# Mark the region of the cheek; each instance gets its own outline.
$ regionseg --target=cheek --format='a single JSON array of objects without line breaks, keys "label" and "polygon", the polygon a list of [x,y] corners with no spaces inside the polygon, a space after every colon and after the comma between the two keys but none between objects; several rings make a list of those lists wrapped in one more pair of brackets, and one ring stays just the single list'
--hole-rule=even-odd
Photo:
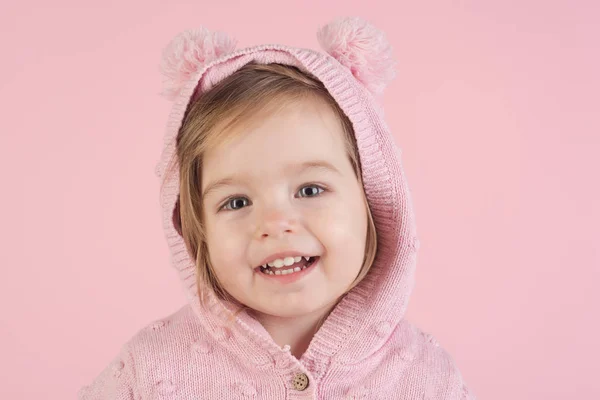
[{"label": "cheek", "polygon": [[226,224],[211,224],[210,221],[207,225],[207,243],[211,261],[216,273],[229,272],[233,270],[243,262],[243,252],[244,246],[241,239],[241,235],[233,230],[227,228]]},{"label": "cheek", "polygon": [[337,203],[336,205],[322,212],[318,217],[314,219],[318,227],[318,237],[326,248],[350,254],[353,256],[362,257],[366,240],[367,224],[367,212],[362,200],[349,202],[345,201]]}]

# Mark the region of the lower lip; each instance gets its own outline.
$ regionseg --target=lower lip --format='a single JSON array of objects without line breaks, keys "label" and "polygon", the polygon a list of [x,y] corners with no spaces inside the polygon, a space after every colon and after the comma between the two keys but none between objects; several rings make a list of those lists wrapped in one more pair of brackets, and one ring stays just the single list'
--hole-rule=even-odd
[{"label": "lower lip", "polygon": [[311,264],[311,265],[304,269],[300,271],[289,274],[283,275],[272,275],[263,273],[259,270],[257,273],[267,279],[276,281],[282,284],[286,284],[295,282],[314,270],[314,268],[318,265],[320,261],[320,257]]}]

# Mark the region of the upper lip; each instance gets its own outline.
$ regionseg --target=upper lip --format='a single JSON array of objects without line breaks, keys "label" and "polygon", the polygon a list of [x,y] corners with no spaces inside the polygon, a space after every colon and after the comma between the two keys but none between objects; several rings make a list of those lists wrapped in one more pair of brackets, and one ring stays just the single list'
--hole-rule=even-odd
[{"label": "upper lip", "polygon": [[306,253],[298,251],[286,251],[282,252],[279,252],[271,255],[264,259],[256,268],[267,264],[277,259],[283,259],[287,257],[292,257],[303,256],[314,257],[314,256],[308,253]]}]

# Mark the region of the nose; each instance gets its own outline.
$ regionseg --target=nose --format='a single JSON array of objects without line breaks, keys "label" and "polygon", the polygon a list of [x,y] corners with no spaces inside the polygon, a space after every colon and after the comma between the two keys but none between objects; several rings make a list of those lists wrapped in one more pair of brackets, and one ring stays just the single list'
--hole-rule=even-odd
[{"label": "nose", "polygon": [[295,232],[297,227],[297,220],[293,213],[288,209],[278,208],[264,211],[258,224],[257,223],[256,238],[259,239],[263,239],[268,237],[275,238],[281,238],[283,235]]}]

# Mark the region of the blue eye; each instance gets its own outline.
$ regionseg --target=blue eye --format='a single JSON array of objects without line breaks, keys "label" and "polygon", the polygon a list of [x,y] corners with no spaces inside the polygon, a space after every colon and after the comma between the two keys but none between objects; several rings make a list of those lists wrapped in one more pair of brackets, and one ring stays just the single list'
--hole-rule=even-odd
[{"label": "blue eye", "polygon": [[[244,197],[233,197],[229,199],[224,205],[220,207],[220,210],[234,211],[242,208],[245,206],[244,202],[249,203],[248,199]],[[310,198],[311,197],[316,197],[326,190],[320,186],[316,185],[306,185],[300,189],[299,193],[301,193],[300,197]],[[303,189],[310,189],[307,191]],[[304,193],[305,195],[301,194]]]},{"label": "blue eye", "polygon": [[[231,210],[237,210],[243,207],[243,201],[246,200],[247,202],[247,199],[243,197],[235,197],[237,198],[232,198],[227,201],[223,206],[222,209]],[[233,204],[238,206],[240,207],[234,207],[236,206],[228,207]]]},{"label": "blue eye", "polygon": [[[324,191],[324,189],[319,186],[315,185],[307,185],[300,189],[300,193],[304,192],[303,191],[303,189],[308,189],[306,188],[313,189],[308,192],[312,194],[309,194],[305,196],[300,196],[303,197],[316,197],[316,196]],[[320,189],[320,193],[319,191]]]}]

